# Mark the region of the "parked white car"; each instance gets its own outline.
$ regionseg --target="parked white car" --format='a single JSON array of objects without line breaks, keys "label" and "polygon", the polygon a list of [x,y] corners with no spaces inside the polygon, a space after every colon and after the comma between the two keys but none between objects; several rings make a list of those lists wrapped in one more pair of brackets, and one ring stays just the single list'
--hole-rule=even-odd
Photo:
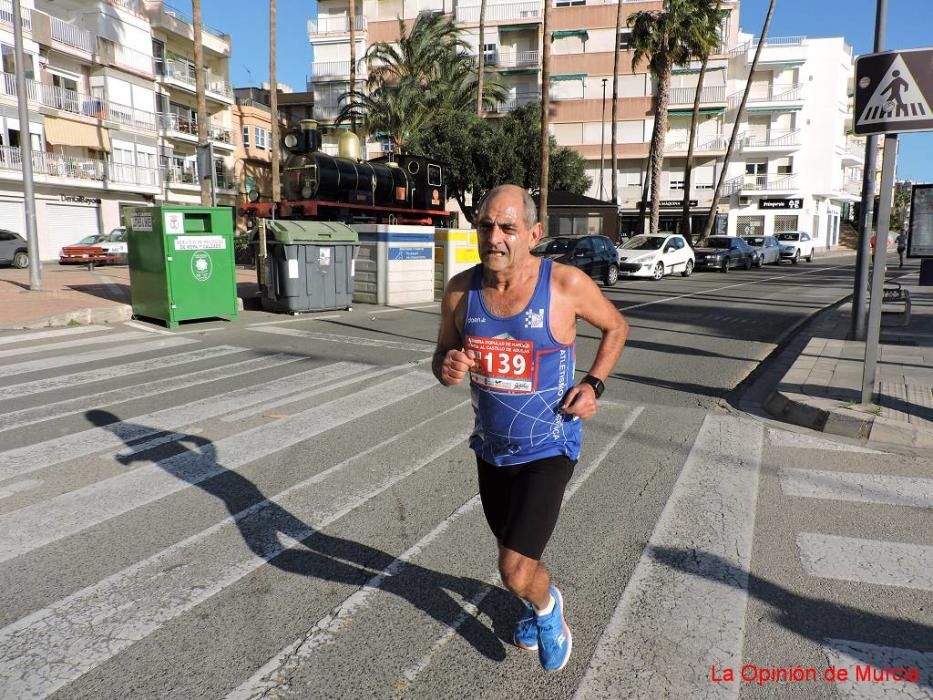
[{"label": "parked white car", "polygon": [[618,248],[619,258],[619,276],[651,277],[658,280],[667,274],[678,272],[685,277],[692,274],[695,264],[694,251],[680,234],[641,234],[628,240]]},{"label": "parked white car", "polygon": [[801,259],[805,259],[808,263],[813,261],[814,242],[807,232],[786,232],[774,234],[780,245],[780,256],[781,260],[790,260],[793,264],[797,264]]},{"label": "parked white car", "polygon": [[114,256],[121,262],[126,263],[128,256],[128,247],[126,231],[125,227],[119,227],[112,230],[104,240],[96,244],[105,250],[109,255]]}]

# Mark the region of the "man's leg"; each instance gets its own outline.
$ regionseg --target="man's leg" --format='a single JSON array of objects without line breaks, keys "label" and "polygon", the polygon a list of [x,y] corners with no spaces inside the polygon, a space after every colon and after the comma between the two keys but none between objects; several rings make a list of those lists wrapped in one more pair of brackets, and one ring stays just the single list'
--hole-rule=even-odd
[{"label": "man's leg", "polygon": [[548,570],[541,561],[529,558],[499,543],[499,571],[504,584],[513,594],[533,605],[537,611],[542,611],[549,605],[551,596],[549,591],[550,579]]}]

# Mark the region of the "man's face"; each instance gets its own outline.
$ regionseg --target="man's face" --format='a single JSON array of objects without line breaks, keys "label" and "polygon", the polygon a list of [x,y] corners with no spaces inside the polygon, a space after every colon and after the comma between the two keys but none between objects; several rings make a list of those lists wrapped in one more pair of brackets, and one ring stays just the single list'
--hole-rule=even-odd
[{"label": "man's face", "polygon": [[495,272],[509,269],[520,263],[530,254],[530,250],[540,238],[540,227],[537,223],[532,229],[527,227],[524,220],[524,209],[521,193],[499,193],[486,205],[485,210],[477,225],[479,254],[485,269]]}]

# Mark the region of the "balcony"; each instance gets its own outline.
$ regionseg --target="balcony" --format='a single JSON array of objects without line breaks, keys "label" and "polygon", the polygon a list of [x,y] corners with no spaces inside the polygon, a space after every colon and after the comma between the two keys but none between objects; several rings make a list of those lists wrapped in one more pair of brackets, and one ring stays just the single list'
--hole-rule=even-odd
[{"label": "balcony", "polygon": [[161,177],[158,169],[140,166],[118,163],[109,160],[107,164],[108,179],[111,183],[123,185],[128,185],[157,188],[161,187]]},{"label": "balcony", "polygon": [[[492,67],[503,68],[532,67],[539,67],[539,52],[535,50],[521,51],[505,50],[490,52],[486,52],[484,60],[485,65]],[[474,56],[474,61],[478,61],[478,56]]]},{"label": "balcony", "polygon": [[[767,102],[777,106],[803,103],[803,89],[801,85],[781,84],[776,84],[764,86],[757,86],[753,85],[746,104],[748,111],[752,111],[749,105],[762,106]],[[728,96],[729,109],[737,109],[741,102],[744,90]]]},{"label": "balcony", "polygon": [[[157,113],[160,131],[169,137],[179,139],[191,143],[198,143],[198,126],[196,117],[188,118],[175,113]],[[212,122],[208,129],[208,138],[216,144],[233,149],[232,135],[230,129]]]},{"label": "balcony", "polygon": [[[766,38],[762,52],[762,60],[790,59],[799,57],[800,53],[797,49],[805,45],[807,37],[799,36],[775,37]],[[738,45],[728,53],[731,57],[744,56],[746,62],[750,62],[754,51],[758,45],[761,38],[755,38]]]},{"label": "balcony", "polygon": [[[77,180],[103,182],[105,175],[105,164],[103,160],[90,159],[36,151],[32,151],[32,165],[34,175]],[[17,147],[0,146],[0,169],[22,171],[22,156],[21,149]]]},{"label": "balcony", "polygon": [[[694,147],[694,155],[703,154],[707,155],[717,152],[725,152],[728,144],[728,138],[723,135],[719,135],[711,139],[696,143]],[[688,141],[670,141],[665,143],[665,157],[681,155],[685,155],[688,151]]]},{"label": "balcony", "polygon": [[861,199],[862,189],[862,179],[844,178],[842,191],[847,194]]},{"label": "balcony", "polygon": [[106,0],[108,4],[127,11],[134,14],[142,15],[142,7],[139,0]]},{"label": "balcony", "polygon": [[[164,170],[164,174],[165,182],[171,186],[180,186],[198,189],[200,186],[196,171],[190,168],[183,168],[169,167]],[[236,191],[238,184],[238,180],[230,173],[226,171],[222,173],[215,173],[217,188],[219,190]]]},{"label": "balcony", "polygon": [[[543,19],[543,4],[539,2],[525,2],[509,4],[486,6],[485,22],[509,22],[539,24]],[[479,23],[480,5],[473,6],[458,6],[456,10],[455,21],[459,23]]]},{"label": "balcony", "polygon": [[[309,37],[342,34],[348,34],[350,31],[350,21],[348,16],[337,16],[333,17],[320,17],[316,19],[307,20],[307,29]],[[355,19],[355,24],[354,29],[358,32],[367,32],[367,18],[358,14]]]},{"label": "balcony", "polygon": [[[6,25],[12,29],[13,25],[13,14],[12,3],[8,0],[3,0],[0,4],[0,24]],[[32,10],[25,7],[21,7],[21,22],[23,31],[27,32],[31,32],[32,28]]]},{"label": "balcony", "polygon": [[845,150],[842,155],[843,166],[864,165],[865,144],[852,141],[847,141]]},{"label": "balcony", "polygon": [[103,38],[98,38],[98,61],[103,64],[134,72],[150,79],[154,76],[154,60],[151,54],[140,52],[123,45],[112,42]]},{"label": "balcony", "polygon": [[95,38],[91,33],[79,27],[53,16],[50,16],[51,29],[53,41],[66,46],[85,52],[89,54],[93,54],[96,47]]},{"label": "balcony", "polygon": [[797,190],[796,174],[770,174],[754,175],[746,174],[727,181],[726,186],[727,196],[737,192],[744,193],[755,193],[760,194],[773,192],[780,193]]},{"label": "balcony", "polygon": [[[350,60],[344,61],[317,62],[312,64],[312,80],[333,79],[349,79],[350,73]],[[357,72],[357,79],[364,79],[368,72],[366,64],[358,61]]]},{"label": "balcony", "polygon": [[485,111],[489,114],[507,113],[527,104],[540,101],[540,93],[536,92],[519,93],[507,100],[497,103]]},{"label": "balcony", "polygon": [[740,134],[737,140],[740,147],[746,151],[756,152],[790,150],[794,150],[800,146],[800,130],[788,130],[784,131],[770,131],[764,134]]},{"label": "balcony", "polygon": [[[196,93],[196,75],[194,63],[176,58],[168,58],[155,60],[155,69],[157,74],[162,77],[163,81],[179,87],[192,94]],[[209,73],[205,70],[205,92],[207,97],[228,104],[233,104],[233,91],[225,80]]]},{"label": "balcony", "polygon": [[[696,87],[671,88],[670,94],[669,105],[674,106],[693,105],[696,91]],[[700,104],[721,103],[726,102],[725,90],[725,86],[706,86],[701,90]]]}]

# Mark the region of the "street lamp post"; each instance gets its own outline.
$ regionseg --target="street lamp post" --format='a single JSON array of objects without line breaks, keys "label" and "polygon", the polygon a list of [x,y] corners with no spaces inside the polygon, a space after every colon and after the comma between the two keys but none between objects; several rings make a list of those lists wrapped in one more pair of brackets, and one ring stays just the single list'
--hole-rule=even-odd
[{"label": "street lamp post", "polygon": [[602,78],[602,101],[601,124],[601,136],[600,159],[599,194],[600,199],[605,199],[604,188],[604,156],[605,134],[605,107],[607,78]]}]

